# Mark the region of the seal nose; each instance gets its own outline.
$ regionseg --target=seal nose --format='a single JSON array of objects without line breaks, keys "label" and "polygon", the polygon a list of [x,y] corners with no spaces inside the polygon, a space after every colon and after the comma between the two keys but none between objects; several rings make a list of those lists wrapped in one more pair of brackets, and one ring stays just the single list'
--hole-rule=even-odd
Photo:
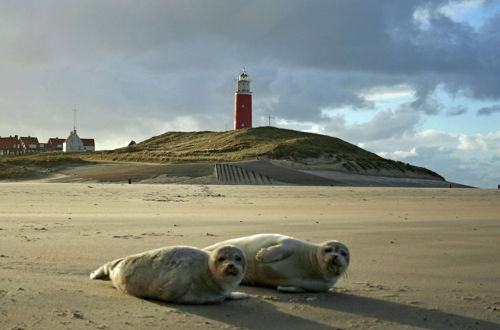
[{"label": "seal nose", "polygon": [[229,275],[238,275],[239,273],[239,271],[237,267],[232,263],[228,263],[225,267],[225,273]]},{"label": "seal nose", "polygon": [[331,261],[333,265],[337,265],[341,263],[339,262],[341,262],[339,257],[336,253],[334,256],[333,254]]}]

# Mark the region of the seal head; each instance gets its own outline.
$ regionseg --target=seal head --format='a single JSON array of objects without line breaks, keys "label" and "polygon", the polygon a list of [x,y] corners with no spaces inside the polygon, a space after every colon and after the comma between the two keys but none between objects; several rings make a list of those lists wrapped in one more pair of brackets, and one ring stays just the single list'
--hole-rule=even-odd
[{"label": "seal head", "polygon": [[319,244],[316,253],[316,258],[319,266],[323,273],[329,277],[338,277],[342,276],[345,272],[349,264],[350,260],[350,253],[348,248],[344,244],[334,240],[330,241],[327,241]]},{"label": "seal head", "polygon": [[238,283],[243,279],[246,269],[246,257],[242,250],[232,245],[225,245],[216,249],[210,253],[209,262],[209,267],[214,277],[218,280],[224,282]]}]

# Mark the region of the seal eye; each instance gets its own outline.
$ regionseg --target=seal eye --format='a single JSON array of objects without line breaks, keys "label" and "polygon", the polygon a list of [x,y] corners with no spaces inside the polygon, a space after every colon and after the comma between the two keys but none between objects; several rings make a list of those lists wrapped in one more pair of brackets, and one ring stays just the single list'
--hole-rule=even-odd
[{"label": "seal eye", "polygon": [[224,257],[220,257],[219,256],[218,261],[221,262],[225,261],[225,258]]},{"label": "seal eye", "polygon": [[324,251],[327,253],[328,253],[332,252],[332,248],[330,247],[327,248],[326,247]]},{"label": "seal eye", "polygon": [[348,254],[344,251],[341,251],[340,254],[344,257],[348,256],[346,255]]},{"label": "seal eye", "polygon": [[242,260],[242,258],[238,256],[234,259],[238,262],[241,262]]}]

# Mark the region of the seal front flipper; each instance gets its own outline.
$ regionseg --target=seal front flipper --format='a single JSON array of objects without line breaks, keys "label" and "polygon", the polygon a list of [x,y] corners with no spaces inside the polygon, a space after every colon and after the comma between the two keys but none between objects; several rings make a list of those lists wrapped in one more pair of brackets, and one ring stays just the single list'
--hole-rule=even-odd
[{"label": "seal front flipper", "polygon": [[242,292],[233,292],[225,299],[230,300],[241,300],[250,298],[250,296],[249,295]]},{"label": "seal front flipper", "polygon": [[285,240],[279,244],[271,246],[267,248],[260,248],[256,255],[255,259],[260,262],[266,263],[270,263],[282,260],[287,258],[292,255],[293,249],[293,242],[288,242]]},{"label": "seal front flipper", "polygon": [[305,289],[293,286],[278,286],[277,289],[278,291],[286,293],[302,293],[307,292]]}]

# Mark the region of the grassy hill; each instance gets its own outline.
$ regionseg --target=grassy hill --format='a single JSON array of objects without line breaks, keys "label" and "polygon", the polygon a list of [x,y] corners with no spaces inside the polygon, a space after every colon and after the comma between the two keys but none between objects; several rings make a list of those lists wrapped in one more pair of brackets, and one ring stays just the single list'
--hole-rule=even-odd
[{"label": "grassy hill", "polygon": [[175,163],[204,162],[233,162],[259,159],[286,160],[301,163],[306,163],[312,159],[320,159],[325,163],[334,164],[348,172],[357,173],[369,171],[374,172],[385,170],[396,170],[406,173],[419,174],[439,179],[444,179],[436,173],[424,168],[396,161],[388,160],[335,137],[271,127],[260,127],[256,128],[221,132],[169,132],[149,139],[134,145],[110,151],[102,151],[84,155],[85,159],[103,160],[146,161]]},{"label": "grassy hill", "polygon": [[45,153],[10,157],[0,157],[0,179],[16,179],[31,178],[46,175],[59,170],[62,168],[69,166],[91,164],[91,162],[87,161],[76,155],[71,155],[60,152],[54,152],[52,153]]}]

